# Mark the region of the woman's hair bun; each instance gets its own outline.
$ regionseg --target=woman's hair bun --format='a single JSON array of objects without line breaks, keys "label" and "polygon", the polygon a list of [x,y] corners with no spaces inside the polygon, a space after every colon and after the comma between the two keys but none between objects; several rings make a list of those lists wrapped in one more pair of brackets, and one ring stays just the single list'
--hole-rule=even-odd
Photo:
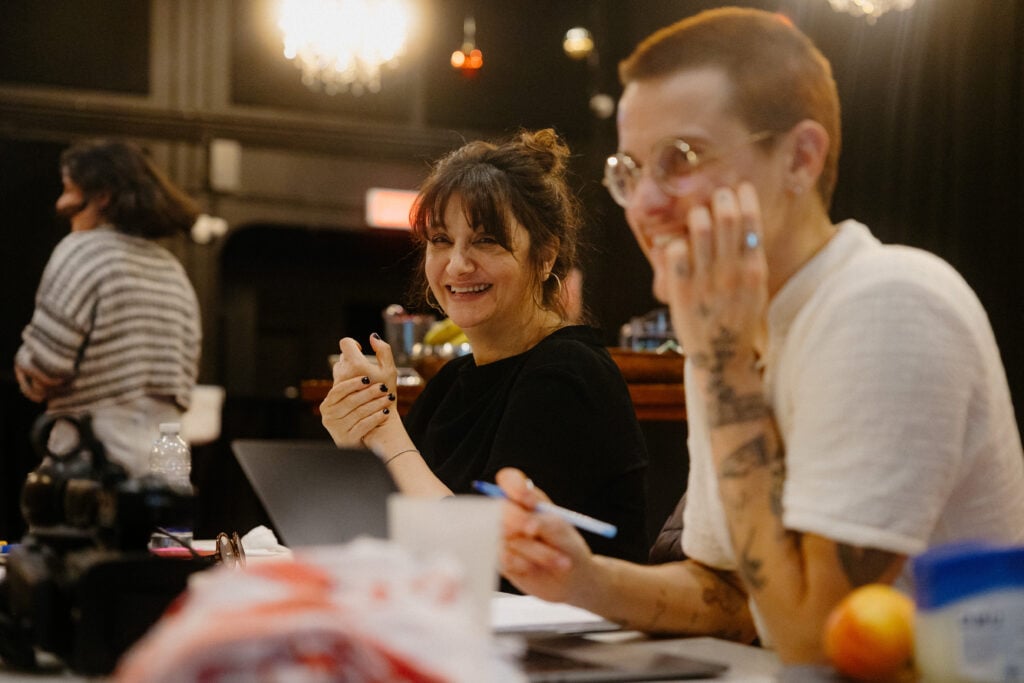
[{"label": "woman's hair bun", "polygon": [[567,165],[570,152],[568,147],[554,130],[549,128],[532,131],[524,130],[519,133],[518,138],[520,142],[546,173],[552,174],[557,176],[562,175]]}]

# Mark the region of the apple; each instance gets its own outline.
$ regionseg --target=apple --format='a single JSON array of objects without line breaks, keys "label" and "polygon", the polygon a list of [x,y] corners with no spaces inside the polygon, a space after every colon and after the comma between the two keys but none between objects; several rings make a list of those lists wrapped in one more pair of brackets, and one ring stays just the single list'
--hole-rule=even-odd
[{"label": "apple", "polygon": [[836,670],[854,679],[865,681],[883,681],[896,679],[907,672],[911,662],[914,640],[913,633],[914,603],[910,598],[887,584],[870,584],[855,589],[837,604],[830,613],[825,625],[824,644],[826,654]]}]

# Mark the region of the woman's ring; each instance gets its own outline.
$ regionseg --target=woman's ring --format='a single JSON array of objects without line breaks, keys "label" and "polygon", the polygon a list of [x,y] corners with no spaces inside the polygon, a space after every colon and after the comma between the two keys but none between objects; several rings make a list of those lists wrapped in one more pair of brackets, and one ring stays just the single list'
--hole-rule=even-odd
[{"label": "woman's ring", "polygon": [[754,231],[747,231],[744,236],[744,246],[749,250],[756,250],[761,244],[761,240],[759,235]]}]

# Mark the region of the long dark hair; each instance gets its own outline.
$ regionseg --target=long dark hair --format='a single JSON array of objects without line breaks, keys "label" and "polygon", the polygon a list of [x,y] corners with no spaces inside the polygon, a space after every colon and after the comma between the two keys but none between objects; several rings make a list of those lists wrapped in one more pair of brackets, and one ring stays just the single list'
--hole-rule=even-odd
[{"label": "long dark hair", "polygon": [[200,212],[196,203],[182,190],[173,184],[135,144],[118,140],[94,140],[76,144],[63,152],[60,162],[62,171],[81,189],[87,201],[101,194],[109,194],[109,200],[102,212],[103,217],[117,229],[128,234],[149,238],[165,237],[180,233],[188,233]]}]

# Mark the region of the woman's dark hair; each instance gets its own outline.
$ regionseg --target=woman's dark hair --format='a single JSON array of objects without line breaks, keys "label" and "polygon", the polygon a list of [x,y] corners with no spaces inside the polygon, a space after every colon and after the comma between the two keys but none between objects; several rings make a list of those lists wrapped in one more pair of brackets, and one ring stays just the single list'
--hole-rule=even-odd
[{"label": "woman's dark hair", "polygon": [[199,209],[195,202],[169,180],[137,146],[128,142],[113,140],[95,140],[76,144],[62,152],[60,163],[62,171],[81,189],[87,201],[101,194],[109,194],[109,201],[102,211],[103,217],[117,229],[125,233],[148,238],[167,237],[181,232],[188,233],[199,214]]},{"label": "woman's dark hair", "polygon": [[[509,140],[501,142],[473,141],[441,158],[423,184],[410,216],[411,228],[421,247],[425,246],[430,226],[443,224],[445,211],[453,196],[458,196],[469,225],[477,229],[486,229],[505,249],[512,251],[509,217],[514,218],[530,235],[529,262],[540,293],[538,302],[541,307],[566,315],[559,289],[570,270],[578,264],[579,239],[582,223],[579,201],[569,189],[566,177],[570,152],[567,146],[551,128],[537,131],[521,131]],[[425,294],[427,285],[421,262],[419,280],[414,285],[415,291]],[[541,269],[553,256],[554,260],[548,279]]]}]

